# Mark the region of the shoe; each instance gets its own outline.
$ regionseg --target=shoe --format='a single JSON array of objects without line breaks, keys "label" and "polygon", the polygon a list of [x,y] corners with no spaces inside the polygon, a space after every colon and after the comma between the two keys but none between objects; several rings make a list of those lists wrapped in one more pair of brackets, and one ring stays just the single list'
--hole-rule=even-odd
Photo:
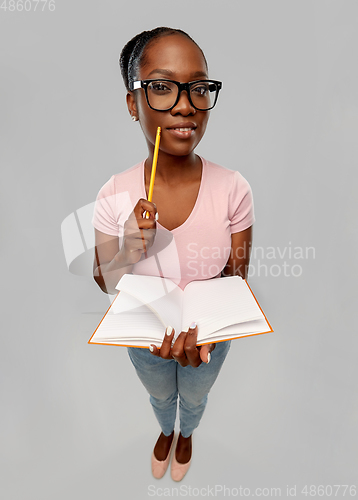
[{"label": "shoe", "polygon": [[181,481],[184,477],[189,469],[191,464],[191,459],[186,463],[183,464],[178,462],[176,459],[176,451],[175,449],[173,456],[171,464],[171,476],[174,481]]},{"label": "shoe", "polygon": [[155,456],[153,451],[151,459],[151,464],[152,472],[153,476],[157,479],[159,479],[163,477],[168,467],[170,460],[171,454],[175,440],[175,436],[174,434],[172,441],[168,454],[166,459],[162,461],[157,460]]}]

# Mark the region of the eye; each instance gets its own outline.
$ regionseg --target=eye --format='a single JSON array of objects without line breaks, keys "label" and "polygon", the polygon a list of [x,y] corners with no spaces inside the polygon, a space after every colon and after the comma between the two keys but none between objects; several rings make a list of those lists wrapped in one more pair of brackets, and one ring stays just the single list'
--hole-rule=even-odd
[{"label": "eye", "polygon": [[203,83],[201,83],[191,88],[191,92],[198,96],[206,96],[209,91],[209,84]]},{"label": "eye", "polygon": [[173,90],[164,82],[160,81],[155,81],[157,82],[151,82],[151,84],[149,86],[149,90],[158,94],[162,94],[169,93]]}]

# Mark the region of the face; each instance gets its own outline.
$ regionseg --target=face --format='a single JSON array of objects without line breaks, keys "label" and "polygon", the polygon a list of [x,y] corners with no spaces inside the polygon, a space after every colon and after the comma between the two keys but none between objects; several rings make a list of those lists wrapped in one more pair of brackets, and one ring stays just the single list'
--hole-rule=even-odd
[{"label": "face", "polygon": [[[157,127],[161,126],[160,152],[175,156],[185,156],[190,154],[199,143],[205,131],[209,117],[209,111],[198,111],[190,104],[186,91],[182,91],[177,105],[169,111],[154,111],[147,104],[144,88],[128,94],[127,100],[130,113],[138,117],[150,151],[154,148]],[[170,35],[159,38],[145,49],[146,63],[139,71],[138,79],[142,80],[156,78],[173,80],[184,83],[196,80],[208,78],[207,70],[203,56],[200,50],[191,40],[181,35]],[[179,131],[174,128],[192,128],[187,132]]]}]

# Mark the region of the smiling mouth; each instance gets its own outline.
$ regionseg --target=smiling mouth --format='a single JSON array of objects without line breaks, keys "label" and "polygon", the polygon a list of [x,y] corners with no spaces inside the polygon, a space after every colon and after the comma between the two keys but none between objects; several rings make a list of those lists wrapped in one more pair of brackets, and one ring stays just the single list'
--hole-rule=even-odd
[{"label": "smiling mouth", "polygon": [[173,136],[178,138],[179,139],[188,139],[193,136],[197,127],[171,127],[173,128],[168,128],[167,131]]},{"label": "smiling mouth", "polygon": [[196,130],[197,127],[171,127],[166,130],[173,130],[183,132],[188,132]]},{"label": "smiling mouth", "polygon": [[184,127],[186,128],[182,127],[181,128],[177,127],[173,127],[172,130],[176,130],[185,132],[188,131],[195,130],[196,127]]}]

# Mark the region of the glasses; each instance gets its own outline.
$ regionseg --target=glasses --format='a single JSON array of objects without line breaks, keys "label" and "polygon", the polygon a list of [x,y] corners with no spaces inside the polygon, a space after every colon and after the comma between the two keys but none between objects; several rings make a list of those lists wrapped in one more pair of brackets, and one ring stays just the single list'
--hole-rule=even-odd
[{"label": "glasses", "polygon": [[213,108],[217,101],[219,92],[222,86],[222,82],[214,80],[201,80],[185,83],[181,83],[176,81],[163,79],[150,79],[148,80],[135,81],[130,83],[130,89],[131,91],[143,88],[146,96],[147,102],[150,108],[157,111],[169,111],[175,107],[179,100],[181,93],[184,89],[187,93],[190,104],[196,109],[200,111],[207,111]]}]

